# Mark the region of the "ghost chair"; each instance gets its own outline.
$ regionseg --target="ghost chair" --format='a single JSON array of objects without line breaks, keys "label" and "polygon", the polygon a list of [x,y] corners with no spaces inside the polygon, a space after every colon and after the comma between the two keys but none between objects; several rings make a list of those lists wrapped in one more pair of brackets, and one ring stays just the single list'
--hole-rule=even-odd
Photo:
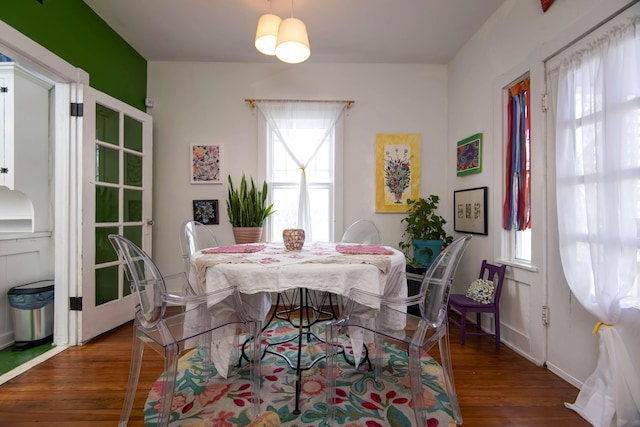
[{"label": "ghost chair", "polygon": [[[345,231],[341,239],[341,243],[350,243],[370,245],[382,245],[382,239],[379,230],[373,221],[360,219],[351,224]],[[344,307],[344,297],[341,295],[330,296],[330,304],[333,309],[333,303],[332,298],[336,298],[338,310],[341,312]]]},{"label": "ghost chair", "polygon": [[[454,294],[450,295],[449,304],[449,310],[452,309],[460,313],[460,323],[451,317],[448,318],[450,323],[460,327],[460,341],[461,345],[465,345],[465,340],[467,335],[484,336],[491,336],[495,337],[495,344],[497,348],[501,345],[500,336],[500,326],[499,303],[506,270],[506,265],[501,266],[490,264],[484,259],[480,270],[479,279],[473,281],[465,294]],[[481,328],[481,313],[486,313],[493,314],[494,322],[494,332],[484,332]],[[467,313],[476,313],[476,332],[471,332],[467,331]]]},{"label": "ghost chair", "polygon": [[182,251],[185,268],[185,272],[189,273],[191,265],[191,256],[196,252],[203,249],[220,246],[219,245],[216,238],[212,231],[203,223],[196,221],[187,221],[184,226],[182,240]]},{"label": "ghost chair", "polygon": [[371,220],[361,220],[356,221],[346,229],[341,239],[341,243],[356,243],[372,245],[382,245],[382,240],[379,229],[377,227]]},{"label": "ghost chair", "polygon": [[[197,252],[203,249],[211,248],[219,246],[216,237],[206,225],[196,221],[189,221],[184,225],[183,255],[187,276],[194,293],[201,293],[205,291],[197,284],[195,272],[192,272],[193,267],[191,258]],[[242,294],[241,297],[245,312],[249,318],[264,320],[271,306],[271,294],[267,292],[261,292],[253,294]]]},{"label": "ghost chair", "polygon": [[[200,346],[205,347],[199,349],[204,355],[199,369],[209,372],[213,363],[219,375],[226,379],[230,362],[237,365],[222,354],[228,350],[222,343],[233,342],[237,333],[247,338],[254,337],[249,343],[252,356],[249,360],[251,403],[251,416],[257,417],[260,407],[259,402],[260,376],[259,372],[261,329],[261,320],[246,320],[236,287],[225,288],[199,296],[169,293],[165,281],[172,280],[181,281],[182,289],[186,280],[185,273],[163,277],[153,260],[142,250],[123,236],[111,234],[109,240],[117,253],[135,298],[134,334],[128,384],[119,424],[123,427],[127,425],[134,401],[141,369],[145,344],[164,357],[164,370],[161,385],[157,425],[166,426],[169,422],[178,368],[179,357],[187,351]],[[182,306],[187,308],[172,315],[167,312],[168,306]],[[234,306],[234,311],[224,310],[218,315],[215,310],[220,303],[223,307]]]},{"label": "ghost chair", "polygon": [[[347,423],[349,414],[339,408],[336,404],[340,402],[337,391],[337,357],[347,357],[341,354],[354,335],[374,335],[374,351],[368,351],[369,356],[373,355],[373,364],[376,381],[380,381],[384,360],[384,346],[387,341],[408,346],[408,371],[417,427],[427,427],[427,413],[424,406],[423,391],[422,358],[437,342],[439,346],[440,362],[442,367],[445,389],[449,399],[454,419],[459,424],[463,424],[453,378],[450,353],[447,314],[448,295],[459,262],[471,238],[468,234],[456,239],[443,250],[425,273],[419,294],[405,298],[386,298],[377,294],[352,288],[344,312],[338,320],[330,322],[326,327],[327,355],[327,417],[330,425],[335,425],[337,421]],[[380,309],[374,313],[374,319],[367,319],[360,315],[352,316],[362,304],[369,307],[374,303],[379,304]],[[406,312],[406,307],[419,304],[421,316],[416,316]],[[354,360],[356,366],[360,360]]]}]

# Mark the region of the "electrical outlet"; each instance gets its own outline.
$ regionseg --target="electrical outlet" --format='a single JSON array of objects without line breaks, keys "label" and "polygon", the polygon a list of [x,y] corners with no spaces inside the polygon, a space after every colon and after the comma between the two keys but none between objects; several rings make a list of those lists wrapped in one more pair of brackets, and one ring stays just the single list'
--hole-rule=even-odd
[{"label": "electrical outlet", "polygon": [[544,305],[546,306],[542,306],[542,325],[546,327],[549,325],[549,310],[548,306]]}]

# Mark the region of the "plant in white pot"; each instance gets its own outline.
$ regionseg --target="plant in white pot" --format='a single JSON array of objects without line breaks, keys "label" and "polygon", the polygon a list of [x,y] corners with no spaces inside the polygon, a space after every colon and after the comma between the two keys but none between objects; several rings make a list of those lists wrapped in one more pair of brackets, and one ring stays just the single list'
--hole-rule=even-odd
[{"label": "plant in white pot", "polygon": [[267,217],[275,212],[273,208],[273,204],[267,205],[268,185],[264,182],[261,189],[259,189],[252,177],[249,186],[244,173],[238,188],[234,187],[233,182],[230,175],[228,175],[228,182],[229,186],[228,190],[227,209],[229,220],[233,228],[236,243],[251,243],[260,241],[262,234],[262,228]]},{"label": "plant in white pot", "polygon": [[453,237],[448,235],[444,228],[446,221],[443,217],[435,213],[439,200],[439,196],[435,195],[431,195],[427,198],[411,199],[407,199],[408,211],[408,215],[400,221],[406,225],[405,231],[402,236],[404,240],[399,243],[399,247],[404,252],[408,259],[410,264],[421,267],[428,267],[444,247],[453,241]]}]

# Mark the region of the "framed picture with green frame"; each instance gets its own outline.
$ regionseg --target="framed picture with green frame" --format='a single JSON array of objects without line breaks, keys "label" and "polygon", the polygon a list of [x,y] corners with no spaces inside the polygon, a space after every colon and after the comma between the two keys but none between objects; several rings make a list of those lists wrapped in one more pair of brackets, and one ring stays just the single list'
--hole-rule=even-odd
[{"label": "framed picture with green frame", "polygon": [[482,133],[477,133],[458,142],[457,144],[456,159],[457,163],[456,167],[457,171],[457,176],[464,176],[479,173],[482,171]]}]

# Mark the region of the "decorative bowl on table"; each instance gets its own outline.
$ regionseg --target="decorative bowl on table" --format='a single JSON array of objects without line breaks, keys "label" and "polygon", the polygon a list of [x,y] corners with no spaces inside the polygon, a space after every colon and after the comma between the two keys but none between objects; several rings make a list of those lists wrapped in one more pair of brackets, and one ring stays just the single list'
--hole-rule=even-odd
[{"label": "decorative bowl on table", "polygon": [[300,250],[303,246],[305,238],[305,231],[302,229],[284,229],[283,232],[283,237],[284,245],[287,250]]}]

